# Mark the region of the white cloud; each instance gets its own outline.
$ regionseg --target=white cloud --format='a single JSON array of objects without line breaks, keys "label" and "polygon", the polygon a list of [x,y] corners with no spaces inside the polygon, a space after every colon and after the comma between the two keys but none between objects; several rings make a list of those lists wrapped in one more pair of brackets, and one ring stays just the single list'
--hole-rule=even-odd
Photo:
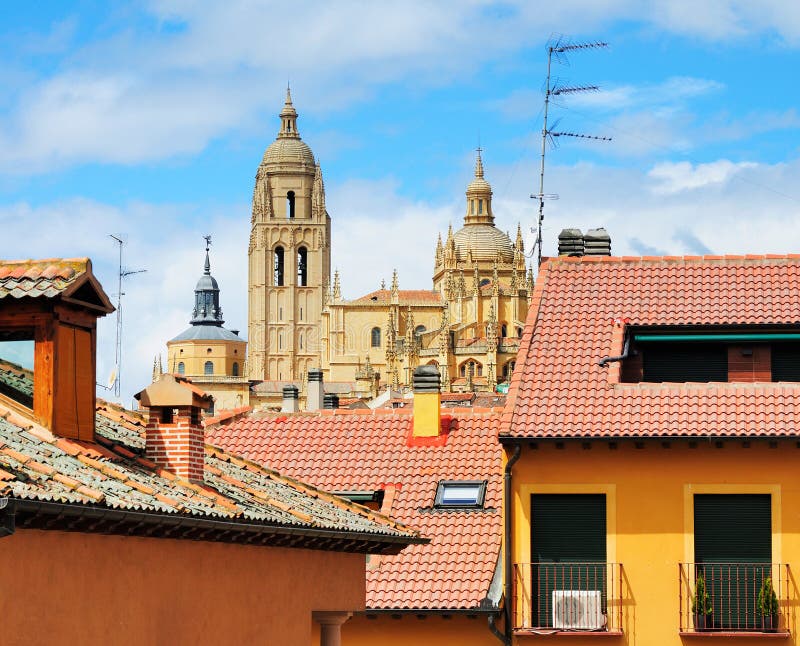
[{"label": "white cloud", "polygon": [[714,162],[696,165],[689,162],[666,162],[657,164],[648,173],[648,177],[659,182],[650,189],[655,194],[672,194],[684,191],[688,191],[710,186],[726,184],[735,174],[743,170],[753,168],[756,164],[749,162],[735,163],[725,159]]},{"label": "white cloud", "polygon": [[[411,80],[416,89],[439,85],[474,74],[485,63],[507,60],[508,55],[537,42],[545,42],[552,31],[567,25],[577,33],[590,33],[621,19],[644,22],[654,28],[713,40],[776,32],[786,43],[800,42],[800,5],[793,2],[732,0],[636,2],[629,0],[566,0],[556,3],[509,2],[489,4],[477,1],[365,3],[353,0],[334,3],[239,0],[213,4],[189,0],[152,1],[147,8],[163,27],[140,32],[126,24],[115,33],[75,49],[55,74],[25,88],[0,127],[0,170],[10,173],[33,173],[89,162],[135,163],[194,153],[228,132],[249,128],[261,111],[274,108],[272,99],[287,79],[303,88],[304,104],[319,111],[339,109],[370,96],[382,84]],[[585,100],[635,109],[637,102],[657,100],[640,89],[619,87]],[[714,82],[698,79],[674,79],[676,96],[709,92]],[[71,41],[73,28],[69,22],[43,37],[52,49]],[[538,103],[518,95],[522,110],[538,110]],[[651,90],[667,94],[670,82]]]}]

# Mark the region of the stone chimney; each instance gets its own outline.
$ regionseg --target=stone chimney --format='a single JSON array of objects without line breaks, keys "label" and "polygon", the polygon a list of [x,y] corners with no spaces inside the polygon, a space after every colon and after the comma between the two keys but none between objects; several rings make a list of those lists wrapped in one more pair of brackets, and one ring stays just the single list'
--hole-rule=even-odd
[{"label": "stone chimney", "polygon": [[195,482],[202,482],[204,478],[204,430],[201,419],[202,409],[207,408],[212,398],[197,388],[186,383],[177,381],[175,377],[169,374],[165,374],[158,380],[134,396],[148,412],[145,453],[146,457],[158,466],[174,473],[180,478]]},{"label": "stone chimney", "polygon": [[299,391],[297,387],[293,385],[288,385],[283,387],[282,394],[283,395],[281,412],[286,412],[291,413],[298,412],[299,407],[298,400]]},{"label": "stone chimney", "polygon": [[337,394],[329,393],[324,395],[323,408],[327,410],[335,410],[339,408],[339,398]]},{"label": "stone chimney", "polygon": [[440,383],[440,374],[437,366],[425,365],[415,368],[413,375],[413,391],[414,397],[413,420],[413,437],[438,437],[441,431],[440,416],[441,406]]},{"label": "stone chimney", "polygon": [[583,237],[584,247],[584,255],[589,256],[611,256],[611,239],[605,228],[589,229]]},{"label": "stone chimney", "polygon": [[580,256],[584,255],[584,240],[580,229],[563,229],[558,237],[558,256]]},{"label": "stone chimney", "polygon": [[323,375],[322,370],[313,368],[308,370],[308,382],[306,404],[306,411],[317,411],[323,407],[324,401]]}]

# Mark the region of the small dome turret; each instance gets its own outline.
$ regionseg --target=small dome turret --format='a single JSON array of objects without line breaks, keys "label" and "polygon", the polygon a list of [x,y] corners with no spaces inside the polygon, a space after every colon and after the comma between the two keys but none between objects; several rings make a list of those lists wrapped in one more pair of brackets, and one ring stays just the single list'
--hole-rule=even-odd
[{"label": "small dome turret", "polygon": [[279,165],[284,166],[288,164],[308,167],[313,171],[315,167],[314,156],[310,148],[300,137],[297,127],[297,112],[293,105],[290,90],[287,86],[287,92],[284,106],[280,114],[281,126],[276,139],[266,150],[262,160],[262,165]]}]

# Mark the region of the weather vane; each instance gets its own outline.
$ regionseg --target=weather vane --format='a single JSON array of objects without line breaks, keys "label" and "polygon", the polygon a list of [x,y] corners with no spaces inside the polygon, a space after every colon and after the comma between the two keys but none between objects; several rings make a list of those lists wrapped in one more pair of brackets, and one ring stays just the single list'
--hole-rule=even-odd
[{"label": "weather vane", "polygon": [[206,242],[206,251],[208,252],[212,243],[211,241],[212,237],[211,235],[205,235],[203,237]]}]

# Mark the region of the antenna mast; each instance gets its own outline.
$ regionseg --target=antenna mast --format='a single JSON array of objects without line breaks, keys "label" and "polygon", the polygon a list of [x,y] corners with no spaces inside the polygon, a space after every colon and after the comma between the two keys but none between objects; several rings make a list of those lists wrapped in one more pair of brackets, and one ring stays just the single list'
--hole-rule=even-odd
[{"label": "antenna mast", "polygon": [[135,270],[127,270],[123,268],[123,249],[124,243],[122,239],[112,234],[108,234],[118,244],[119,252],[118,279],[118,286],[116,310],[116,329],[115,352],[115,365],[112,382],[107,389],[113,389],[114,396],[119,397],[121,392],[122,341],[122,296],[125,294],[122,290],[122,283],[123,279],[131,275],[147,272],[147,269]]},{"label": "antenna mast", "polygon": [[[585,92],[598,91],[599,87],[594,85],[578,86],[571,86],[561,85],[558,79],[552,80],[551,71],[553,58],[559,63],[568,65],[567,52],[592,49],[607,48],[609,44],[601,41],[578,43],[571,43],[561,35],[548,43],[547,50],[548,54],[543,117],[539,193],[530,196],[539,201],[538,217],[535,246],[537,250],[537,267],[541,265],[542,259],[542,230],[544,203],[545,199],[558,199],[558,194],[544,194],[545,160],[548,140],[555,146],[555,137],[569,137],[611,142],[611,138],[576,133],[556,131],[548,127],[548,116],[550,97]],[[557,121],[552,127],[557,127]]]}]

